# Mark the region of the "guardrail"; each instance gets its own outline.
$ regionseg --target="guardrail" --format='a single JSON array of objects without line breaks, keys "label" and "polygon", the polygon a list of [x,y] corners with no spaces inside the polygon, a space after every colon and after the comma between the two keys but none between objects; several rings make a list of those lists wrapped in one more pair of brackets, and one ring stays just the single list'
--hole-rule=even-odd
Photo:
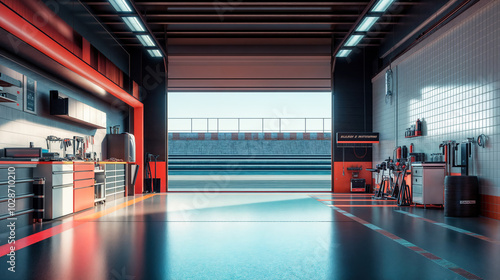
[{"label": "guardrail", "polygon": [[295,132],[302,133],[331,133],[331,118],[168,118],[168,124],[169,132],[180,133],[184,132],[195,133],[227,133],[244,132],[271,133],[269,132],[280,133]]}]

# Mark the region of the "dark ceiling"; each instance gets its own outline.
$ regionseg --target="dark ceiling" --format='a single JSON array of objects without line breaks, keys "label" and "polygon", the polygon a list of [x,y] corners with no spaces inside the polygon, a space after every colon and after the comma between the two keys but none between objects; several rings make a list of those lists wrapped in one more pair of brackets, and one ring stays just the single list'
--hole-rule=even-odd
[{"label": "dark ceiling", "polygon": [[[184,41],[189,40],[199,43],[222,38],[247,38],[267,40],[283,38],[292,39],[301,44],[307,44],[307,40],[323,39],[334,40],[334,51],[359,21],[367,10],[372,6],[374,1],[296,1],[185,1],[181,2],[165,1],[139,1],[132,1],[161,45],[165,47],[165,38]],[[363,47],[377,47],[381,45],[388,34],[409,15],[411,8],[420,3],[416,1],[396,1],[376,24],[358,46]],[[127,27],[107,0],[95,1],[83,0],[90,10],[116,37],[123,45],[128,47],[141,46],[140,42]]]}]

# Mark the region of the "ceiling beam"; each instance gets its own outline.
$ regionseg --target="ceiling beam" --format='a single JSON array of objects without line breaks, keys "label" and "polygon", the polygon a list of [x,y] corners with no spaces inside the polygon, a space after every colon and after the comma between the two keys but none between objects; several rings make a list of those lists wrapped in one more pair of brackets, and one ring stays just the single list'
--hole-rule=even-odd
[{"label": "ceiling beam", "polygon": [[[336,57],[337,54],[343,46],[347,40],[347,39],[355,30],[358,25],[369,12],[373,5],[375,4],[376,0],[370,0],[370,2],[365,8],[356,21],[351,27],[349,33],[345,36],[342,39],[341,43],[336,46],[332,54],[333,57]],[[380,24],[379,22],[376,22],[375,25]]]},{"label": "ceiling beam", "polygon": [[[148,21],[147,24],[152,25],[152,24],[161,25],[281,25],[341,25],[353,25],[354,22],[333,22],[329,21],[321,22],[316,21],[306,22],[288,22],[290,21],[284,22],[199,22],[201,21],[192,22],[158,21]],[[103,22],[103,24],[108,25],[125,25],[124,21],[116,21],[112,22]],[[374,24],[381,25],[397,25],[401,23],[396,22],[378,22]]]},{"label": "ceiling beam", "polygon": [[[267,6],[362,6],[367,5],[370,1],[362,2],[293,2],[241,2],[233,1],[231,2],[227,1],[223,2],[219,1],[201,2],[171,2],[163,1],[153,2],[149,1],[145,2],[135,1],[135,6],[220,6],[227,6],[231,7],[244,6],[254,6],[258,7]],[[110,5],[108,1],[98,2],[89,1],[85,4],[92,6],[106,6]],[[408,1],[406,2],[396,1],[391,5],[420,5],[424,3],[421,3]]]},{"label": "ceiling beam", "polygon": [[[213,36],[214,35],[236,36],[239,35],[243,36],[256,35],[266,35],[270,36],[283,35],[291,35],[293,34],[289,32],[278,33],[280,32],[272,33],[251,32],[248,34],[243,34],[236,32],[232,33],[228,32],[222,32],[219,34],[210,34],[213,35],[209,38],[217,38]],[[328,37],[332,34],[328,32],[296,32],[292,35],[306,35],[312,36],[313,35],[320,36],[320,35]],[[139,40],[134,36],[124,36],[122,37],[117,37],[121,40]],[[385,37],[375,37],[364,37],[363,40],[383,40]],[[173,34],[169,33],[171,36],[168,38],[173,38],[173,36],[178,35],[194,35],[191,33],[185,34],[187,33],[178,32],[181,34]],[[161,37],[156,38],[161,41],[165,39]],[[338,41],[342,40],[342,38],[334,38]],[[294,38],[297,36],[292,36],[289,38]],[[205,34],[196,34],[199,35],[207,35]]]},{"label": "ceiling beam", "polygon": [[[351,17],[358,17],[358,14],[302,14],[257,14],[226,14],[222,15],[216,14],[169,14],[163,13],[153,14],[149,13],[143,16],[147,18],[155,18],[159,17],[174,18],[218,18],[216,19],[225,18],[237,18],[241,17],[250,18],[256,17],[269,18],[291,18],[289,17],[306,18],[312,17],[319,18]],[[99,17],[119,17],[120,15],[115,13],[107,14],[102,14],[96,13],[95,15]]]},{"label": "ceiling beam", "polygon": [[[372,44],[366,43],[368,44],[361,44],[361,43],[357,45],[358,49],[360,47],[378,47],[381,45],[377,43],[370,43]],[[122,43],[123,46],[132,47],[143,47],[143,45],[139,43]]]},{"label": "ceiling beam", "polygon": [[[331,2],[265,2],[253,2],[231,1],[223,1],[189,2],[152,1],[135,1],[135,6],[229,6],[233,7],[242,6],[361,6],[366,5],[369,1],[363,2],[364,1],[352,2],[347,1]],[[98,6],[105,5],[110,5],[108,1],[98,2],[89,1],[85,3],[88,5]]]},{"label": "ceiling beam", "polygon": [[[349,30],[341,31],[309,31],[277,31],[267,30],[257,31],[259,30],[253,31],[226,31],[220,30],[222,31],[168,31],[165,33],[174,35],[177,34],[208,34],[206,35],[213,34],[231,34],[235,33],[240,34],[250,34],[254,33],[265,34],[281,33],[285,34],[285,33],[289,34],[306,33],[315,33],[336,34],[347,34]],[[121,35],[130,35],[135,33],[130,31],[117,31],[112,34]],[[369,34],[388,34],[392,32],[386,31],[370,31]],[[164,35],[165,31],[153,31],[153,34]]]},{"label": "ceiling beam", "polygon": [[[136,1],[135,4],[139,6],[229,6],[233,7],[242,6],[362,6],[367,5],[370,1],[364,1],[352,2],[348,1],[328,2],[272,2],[253,2],[231,1],[223,1],[225,2],[218,1],[196,2],[180,2],[158,1]],[[393,3],[396,5],[414,5],[419,3],[411,2],[401,2],[397,1]]]}]

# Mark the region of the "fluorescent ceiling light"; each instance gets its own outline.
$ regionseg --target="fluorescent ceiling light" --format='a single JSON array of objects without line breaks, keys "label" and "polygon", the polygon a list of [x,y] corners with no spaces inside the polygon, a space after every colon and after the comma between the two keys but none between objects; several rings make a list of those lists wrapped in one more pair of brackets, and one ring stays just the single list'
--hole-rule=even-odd
[{"label": "fluorescent ceiling light", "polygon": [[366,32],[370,30],[370,29],[379,18],[380,17],[367,17],[365,18],[364,18],[360,25],[357,27],[356,31],[361,32]]},{"label": "fluorescent ceiling light", "polygon": [[113,6],[116,11],[121,12],[130,12],[132,11],[130,7],[126,1],[124,0],[109,0],[110,4]]},{"label": "fluorescent ceiling light", "polygon": [[340,50],[336,56],[337,57],[346,57],[350,54],[351,50],[347,50],[343,49],[344,50]]},{"label": "fluorescent ceiling light", "polygon": [[163,57],[160,51],[156,49],[152,50],[147,50],[149,54],[153,57]]},{"label": "fluorescent ceiling light", "polygon": [[364,35],[352,35],[346,42],[344,46],[351,47],[355,46],[363,39]]},{"label": "fluorescent ceiling light", "polygon": [[385,12],[388,8],[394,1],[395,0],[379,0],[373,8],[372,8],[371,12]]},{"label": "fluorescent ceiling light", "polygon": [[137,37],[142,44],[146,47],[154,47],[155,45],[155,44],[152,39],[151,36],[147,35],[137,35]]},{"label": "fluorescent ceiling light", "polygon": [[143,26],[137,17],[122,17],[122,18],[127,25],[132,31],[137,32],[144,32],[145,30]]}]

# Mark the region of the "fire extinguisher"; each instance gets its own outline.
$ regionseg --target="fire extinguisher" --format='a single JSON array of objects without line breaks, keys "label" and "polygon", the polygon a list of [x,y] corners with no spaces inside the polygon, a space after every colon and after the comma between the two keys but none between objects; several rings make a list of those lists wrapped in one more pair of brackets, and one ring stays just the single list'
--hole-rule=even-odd
[{"label": "fire extinguisher", "polygon": [[422,126],[420,119],[417,119],[416,124],[415,131],[415,135],[421,135],[421,124]]},{"label": "fire extinguisher", "polygon": [[[410,154],[413,153],[414,149],[414,146],[412,142],[409,147],[409,152]],[[411,162],[414,162],[415,161],[415,157],[413,156],[411,156]]]},{"label": "fire extinguisher", "polygon": [[396,157],[399,161],[401,158],[402,149],[401,146],[398,146],[396,152]]}]

